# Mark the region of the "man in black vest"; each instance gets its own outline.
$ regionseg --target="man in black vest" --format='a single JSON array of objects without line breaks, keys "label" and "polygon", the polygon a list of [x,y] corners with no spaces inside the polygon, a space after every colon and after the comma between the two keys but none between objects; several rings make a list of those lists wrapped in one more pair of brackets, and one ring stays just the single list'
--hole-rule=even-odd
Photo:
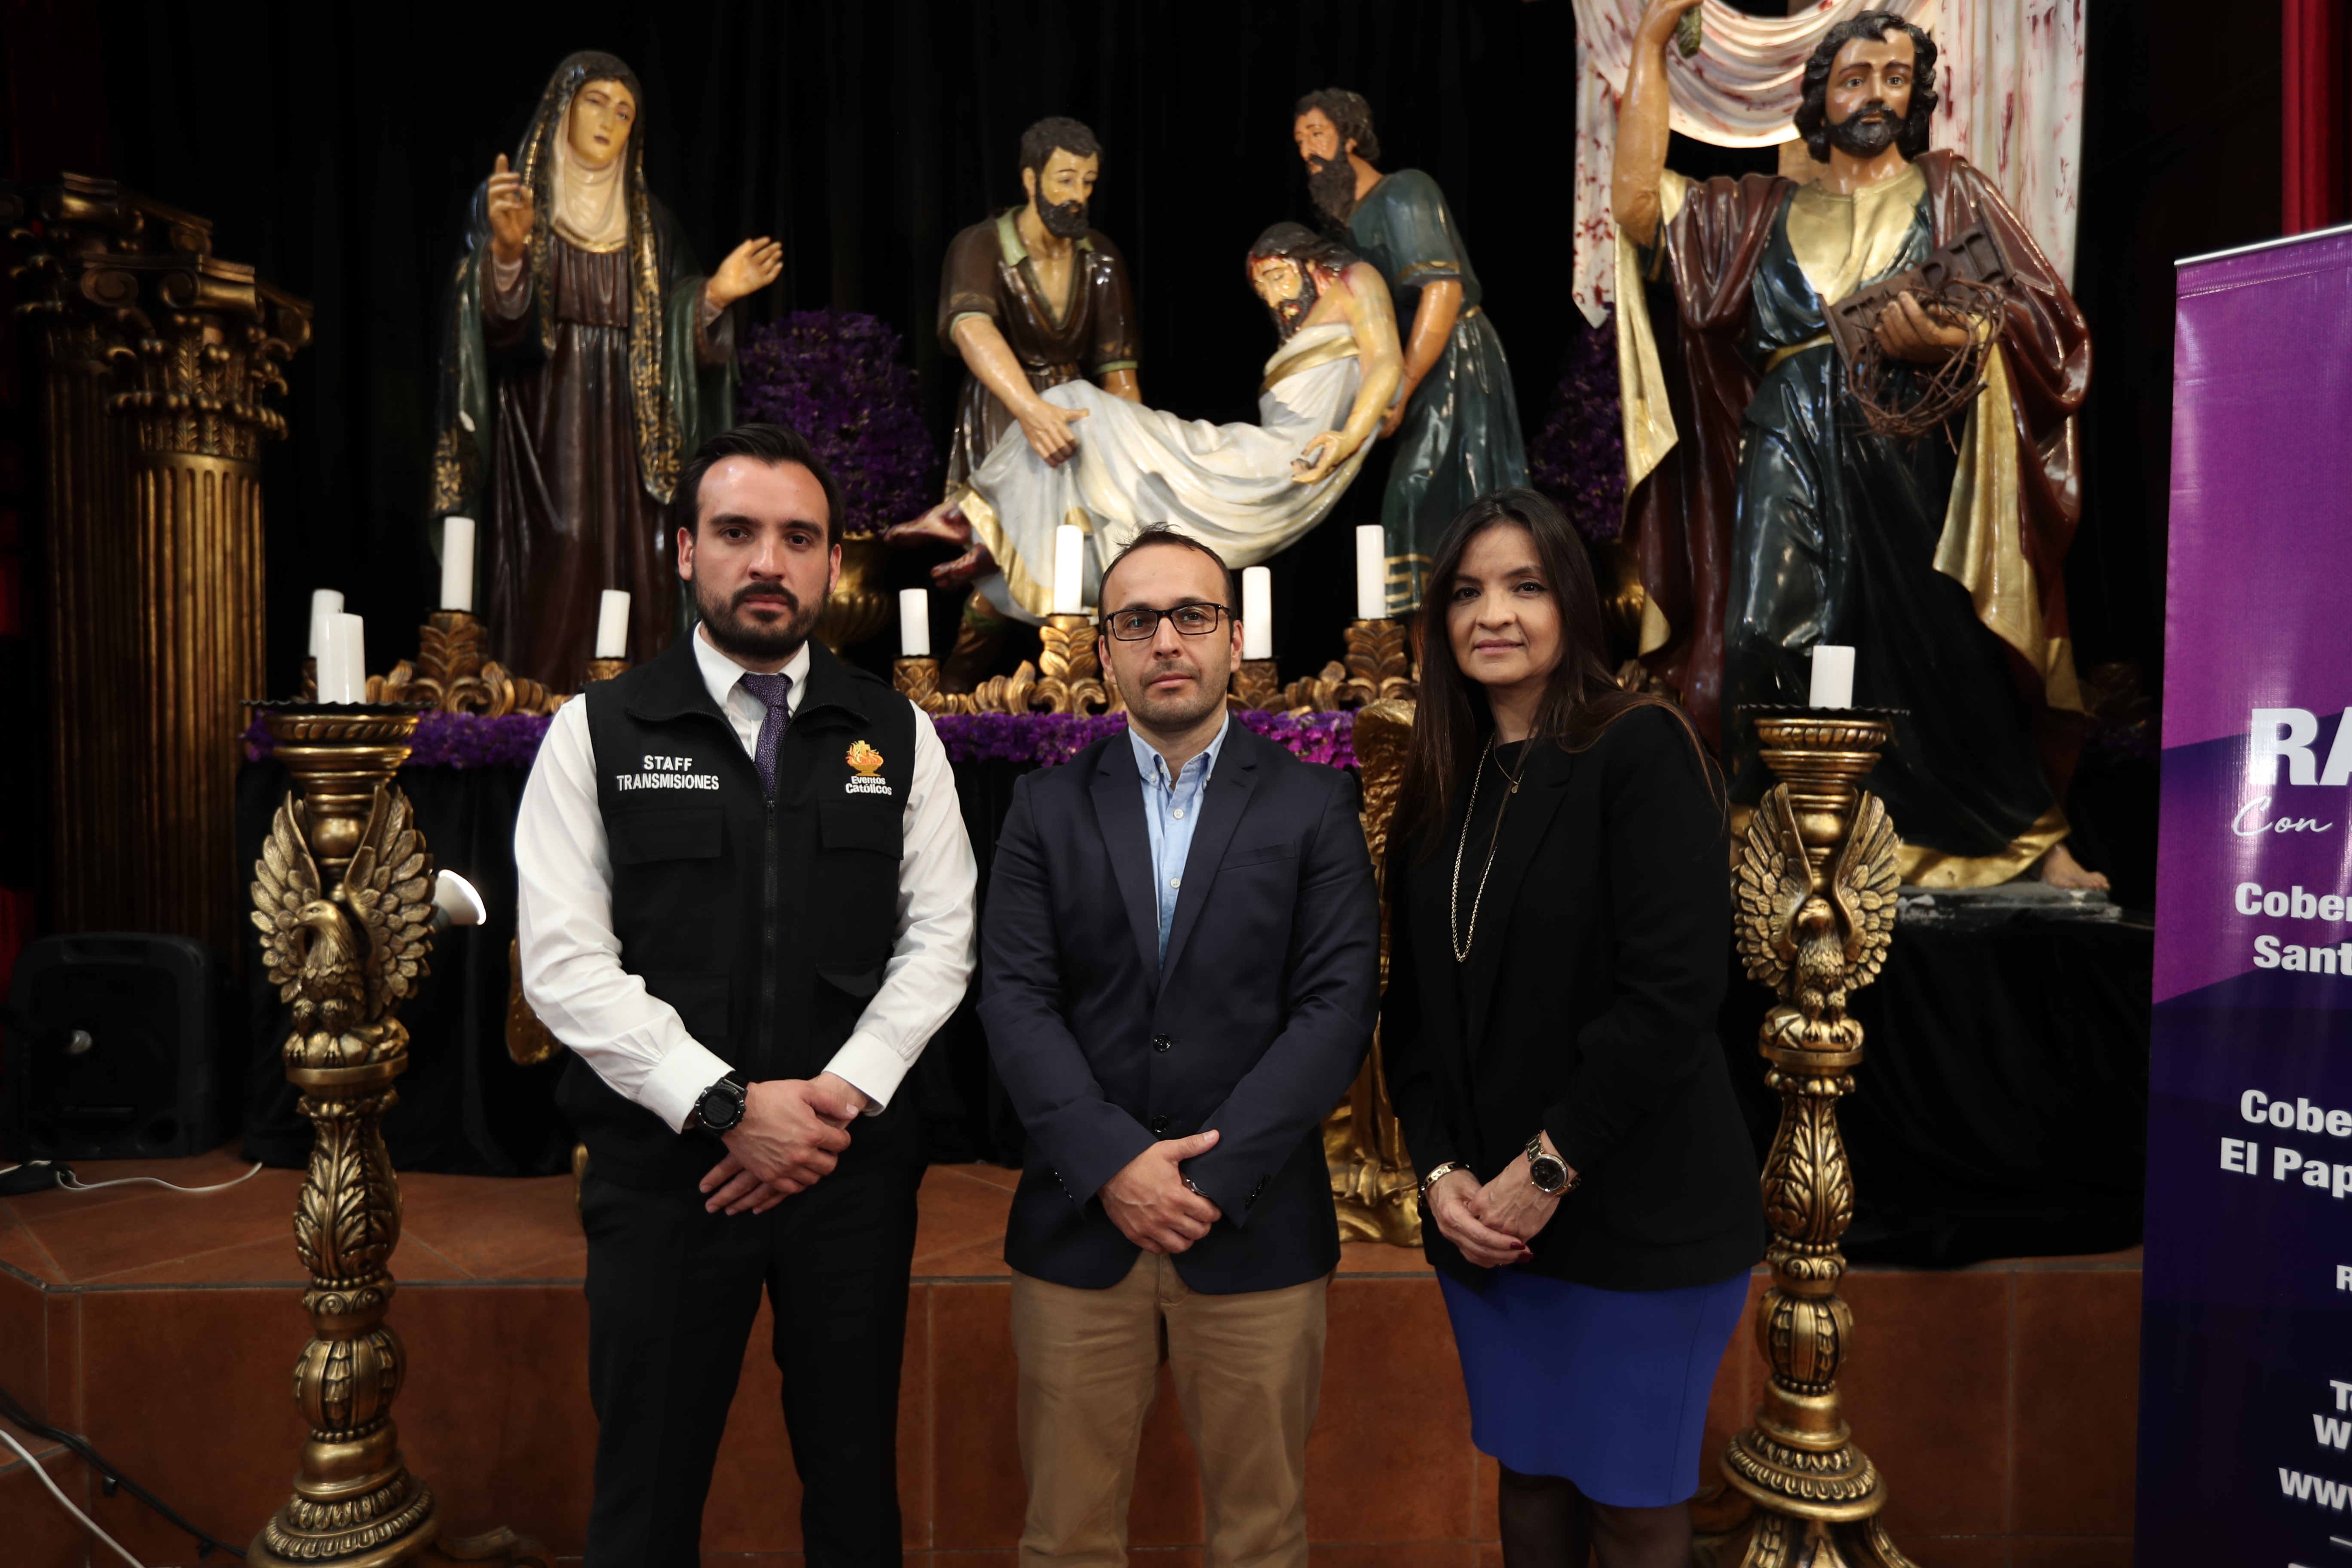
[{"label": "man in black vest", "polygon": [[1305,763],[1226,717],[1225,689],[1242,645],[1229,573],[1214,552],[1162,524],[1143,531],[1104,571],[1104,663],[1127,700],[1130,728],[1018,783],[992,865],[981,1011],[993,1058],[1030,1138],[1007,1233],[1021,1454],[1030,1488],[1023,1563],[1123,1563],[1127,1509],[1141,1426],[1167,1361],[1201,1464],[1210,1567],[1305,1568],[1304,1450],[1319,1392],[1326,1288],[1340,1247],[1318,1127],[1359,1070],[1378,1012],[1379,910],[1350,775]]},{"label": "man in black vest", "polygon": [[525,996],[572,1054],[558,1095],[590,1151],[581,1205],[588,1245],[591,1395],[601,1424],[587,1549],[589,1568],[697,1565],[702,1510],[751,1327],[766,1289],[802,1504],[803,1548],[811,1565],[898,1563],[896,1418],[921,1157],[906,1072],[964,994],[972,965],[973,861],[945,755],[928,718],[880,680],[845,665],[809,636],[840,567],[838,488],[797,432],[746,424],[704,442],[681,476],[677,558],[702,616],[693,636],[558,710],[518,815],[519,928]]}]

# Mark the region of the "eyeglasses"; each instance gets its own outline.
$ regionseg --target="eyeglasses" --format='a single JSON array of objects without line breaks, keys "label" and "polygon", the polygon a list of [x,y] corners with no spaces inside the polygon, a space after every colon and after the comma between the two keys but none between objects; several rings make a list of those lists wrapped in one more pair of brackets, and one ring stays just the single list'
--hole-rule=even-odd
[{"label": "eyeglasses", "polygon": [[1112,637],[1119,640],[1139,641],[1153,638],[1163,617],[1172,621],[1181,637],[1199,637],[1212,634],[1218,626],[1220,616],[1232,613],[1227,605],[1191,602],[1166,609],[1131,608],[1111,613],[1104,618]]}]

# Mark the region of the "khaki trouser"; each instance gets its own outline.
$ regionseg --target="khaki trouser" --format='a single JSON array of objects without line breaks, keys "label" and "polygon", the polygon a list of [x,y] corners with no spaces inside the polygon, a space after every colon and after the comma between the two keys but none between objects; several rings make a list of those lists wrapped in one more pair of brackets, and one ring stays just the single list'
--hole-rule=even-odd
[{"label": "khaki trouser", "polygon": [[1325,1344],[1328,1277],[1283,1289],[1224,1295],[1197,1294],[1182,1284],[1171,1258],[1142,1253],[1125,1280],[1105,1290],[1078,1289],[1013,1273],[1010,1324],[1019,1364],[1018,1439],[1029,1495],[1020,1560],[1024,1568],[1122,1568],[1127,1562],[1128,1513],[1143,1422],[1157,1398],[1159,1364],[1166,1360],[1202,1474],[1208,1568],[1306,1568],[1305,1447],[1318,1402]]}]

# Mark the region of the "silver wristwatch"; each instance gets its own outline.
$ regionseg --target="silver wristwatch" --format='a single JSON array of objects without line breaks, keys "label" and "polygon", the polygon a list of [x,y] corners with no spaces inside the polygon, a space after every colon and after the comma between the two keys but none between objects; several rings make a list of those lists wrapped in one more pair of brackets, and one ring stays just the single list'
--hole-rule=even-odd
[{"label": "silver wristwatch", "polygon": [[1529,1163],[1529,1172],[1532,1184],[1548,1196],[1559,1196],[1580,1184],[1580,1176],[1570,1171],[1564,1161],[1545,1148],[1540,1131],[1528,1142],[1524,1152]]}]

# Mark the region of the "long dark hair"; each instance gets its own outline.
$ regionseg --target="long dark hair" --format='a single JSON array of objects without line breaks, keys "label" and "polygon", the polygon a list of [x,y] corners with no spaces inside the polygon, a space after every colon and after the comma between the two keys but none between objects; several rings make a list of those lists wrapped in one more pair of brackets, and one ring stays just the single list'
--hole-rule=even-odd
[{"label": "long dark hair", "polygon": [[1585,545],[1556,505],[1533,489],[1514,487],[1482,496],[1455,518],[1438,545],[1418,617],[1422,658],[1418,702],[1391,843],[1407,843],[1423,836],[1423,853],[1435,838],[1424,833],[1444,820],[1453,789],[1471,768],[1495,723],[1485,688],[1460,670],[1446,622],[1453,584],[1471,542],[1492,527],[1515,524],[1530,533],[1542,578],[1559,607],[1561,656],[1549,677],[1530,740],[1549,740],[1569,752],[1588,749],[1617,720],[1640,708],[1662,708],[1680,722],[1713,788],[1713,775],[1686,716],[1665,698],[1621,689],[1608,663],[1600,597]]}]

